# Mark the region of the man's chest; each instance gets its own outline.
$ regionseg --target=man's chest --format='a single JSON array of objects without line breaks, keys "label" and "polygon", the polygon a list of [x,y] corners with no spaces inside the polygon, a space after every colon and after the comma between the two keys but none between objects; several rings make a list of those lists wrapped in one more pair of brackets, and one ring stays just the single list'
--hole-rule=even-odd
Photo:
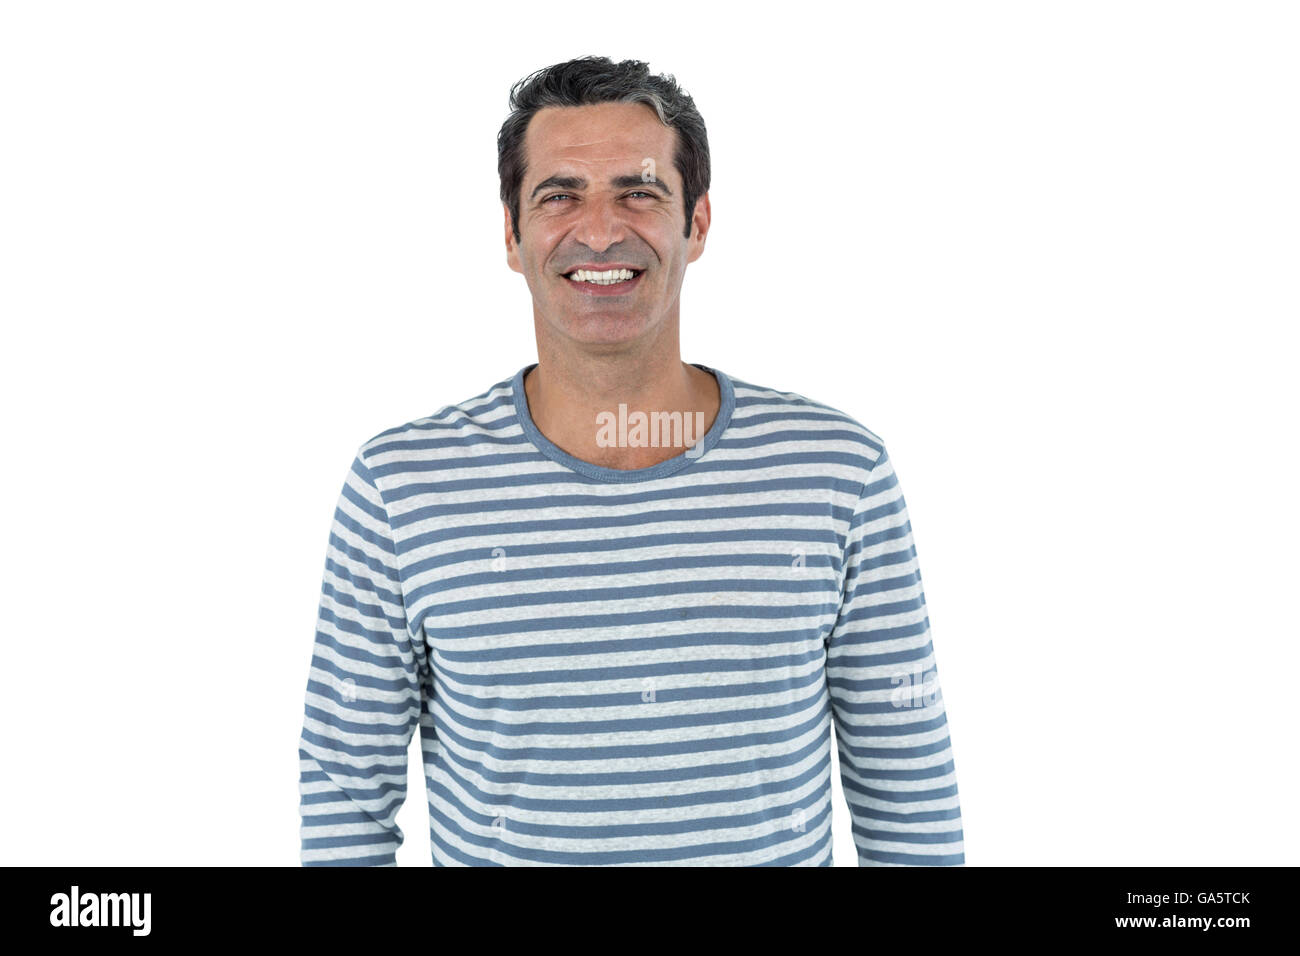
[{"label": "man's chest", "polygon": [[775,488],[762,494],[653,496],[627,488],[596,503],[583,496],[520,494],[507,508],[425,508],[407,528],[400,545],[406,603],[413,630],[422,635],[435,671],[472,683],[507,685],[534,680],[577,686],[610,679],[626,690],[634,681],[713,679],[731,673],[785,680],[820,663],[824,640],[838,615],[844,526],[830,507],[830,495],[806,489]]}]

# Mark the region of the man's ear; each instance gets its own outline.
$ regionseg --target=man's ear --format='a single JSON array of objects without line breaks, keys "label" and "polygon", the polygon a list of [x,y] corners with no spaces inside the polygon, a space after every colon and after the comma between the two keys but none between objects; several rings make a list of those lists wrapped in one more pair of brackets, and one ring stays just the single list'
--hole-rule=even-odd
[{"label": "man's ear", "polygon": [[505,230],[505,239],[507,254],[507,263],[510,269],[522,274],[523,270],[520,262],[518,249],[514,237],[509,207],[503,202]]},{"label": "man's ear", "polygon": [[696,202],[695,209],[692,220],[692,232],[688,242],[688,252],[687,263],[694,262],[704,251],[705,240],[711,224],[711,206],[707,191]]}]

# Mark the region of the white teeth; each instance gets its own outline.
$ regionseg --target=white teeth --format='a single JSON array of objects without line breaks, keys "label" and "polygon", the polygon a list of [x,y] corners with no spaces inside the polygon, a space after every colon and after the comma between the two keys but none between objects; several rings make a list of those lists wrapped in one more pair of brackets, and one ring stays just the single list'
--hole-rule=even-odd
[{"label": "white teeth", "polygon": [[577,270],[569,275],[570,281],[583,281],[603,285],[608,285],[634,278],[635,272],[625,269],[603,271]]}]

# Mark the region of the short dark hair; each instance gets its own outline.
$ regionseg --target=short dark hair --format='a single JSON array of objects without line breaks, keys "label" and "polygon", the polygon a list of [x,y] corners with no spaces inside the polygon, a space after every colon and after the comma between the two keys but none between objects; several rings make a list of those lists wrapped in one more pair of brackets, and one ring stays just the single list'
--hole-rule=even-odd
[{"label": "short dark hair", "polygon": [[692,99],[670,74],[651,74],[646,62],[631,59],[615,63],[607,57],[585,56],[543,68],[514,83],[509,96],[510,114],[503,124],[497,138],[501,201],[508,206],[516,242],[520,241],[519,216],[521,192],[526,166],[524,151],[525,133],[535,112],[546,107],[591,105],[610,102],[643,103],[653,108],[663,124],[675,130],[677,141],[673,164],[681,176],[685,211],[684,235],[689,238],[695,203],[710,187],[710,156],[705,124]]}]

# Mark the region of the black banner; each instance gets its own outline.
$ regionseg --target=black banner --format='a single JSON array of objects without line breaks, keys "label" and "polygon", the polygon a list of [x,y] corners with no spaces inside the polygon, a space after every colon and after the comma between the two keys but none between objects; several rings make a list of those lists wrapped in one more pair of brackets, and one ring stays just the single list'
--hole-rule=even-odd
[{"label": "black banner", "polygon": [[856,925],[867,942],[893,938],[905,944],[947,935],[1007,939],[1132,938],[1143,941],[1202,938],[1229,945],[1260,931],[1284,932],[1290,925],[1284,914],[1296,868],[983,868],[967,866],[947,868],[883,867],[821,875],[690,868],[552,868],[546,873],[417,873],[408,868],[343,869],[308,868],[6,868],[5,920],[12,931],[76,937],[80,942],[169,940],[214,943],[250,940],[398,945],[436,942],[436,933],[465,931],[494,942],[513,937],[536,944],[538,934],[554,941],[599,930],[608,944],[653,943],[660,934],[674,939],[689,925],[691,941],[798,931],[812,915],[816,932],[853,933]]}]

